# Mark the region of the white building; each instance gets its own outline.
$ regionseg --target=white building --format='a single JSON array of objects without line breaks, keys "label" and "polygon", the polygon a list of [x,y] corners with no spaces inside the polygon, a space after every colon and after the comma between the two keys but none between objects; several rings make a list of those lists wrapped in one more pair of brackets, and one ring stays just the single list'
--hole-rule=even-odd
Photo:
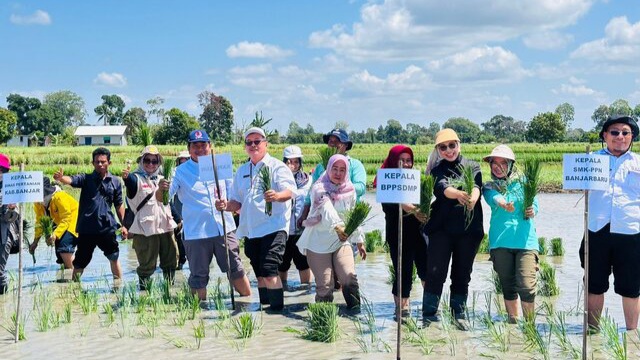
[{"label": "white building", "polygon": [[13,146],[28,147],[30,144],[30,140],[36,141],[37,143],[37,138],[33,135],[18,135],[11,138],[11,139],[7,141],[7,146]]},{"label": "white building", "polygon": [[119,145],[126,146],[127,144],[125,133],[127,126],[78,126],[74,134],[78,145]]}]

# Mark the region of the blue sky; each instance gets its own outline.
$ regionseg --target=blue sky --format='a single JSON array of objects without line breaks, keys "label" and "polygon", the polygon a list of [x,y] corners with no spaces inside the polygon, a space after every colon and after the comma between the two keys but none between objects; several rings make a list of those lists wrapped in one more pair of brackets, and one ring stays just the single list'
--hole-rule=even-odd
[{"label": "blue sky", "polygon": [[89,124],[97,121],[93,111],[103,94],[119,94],[129,107],[146,107],[146,100],[158,96],[165,98],[165,108],[178,107],[198,117],[197,93],[207,90],[226,97],[233,103],[237,125],[248,124],[257,110],[273,120],[270,125],[285,133],[291,121],[313,125],[316,131],[328,131],[337,120],[347,122],[351,131],[375,128],[393,118],[405,124],[442,123],[452,117],[466,117],[479,124],[500,113],[527,122],[539,112],[552,111],[564,101],[573,104],[577,112],[573,127],[592,128],[591,113],[601,104],[608,104],[622,97],[633,107],[640,103],[640,0],[408,0],[364,1],[333,0],[315,1],[285,0],[271,1],[3,1],[0,6],[0,106],[6,106],[5,98],[12,92],[41,98],[46,93],[68,89],[85,98]]}]

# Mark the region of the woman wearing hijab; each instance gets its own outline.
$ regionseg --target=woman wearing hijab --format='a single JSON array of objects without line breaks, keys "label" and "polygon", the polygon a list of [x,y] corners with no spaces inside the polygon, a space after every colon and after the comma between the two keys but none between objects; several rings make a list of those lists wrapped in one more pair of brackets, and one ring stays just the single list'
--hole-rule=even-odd
[{"label": "woman wearing hijab", "polygon": [[79,204],[74,198],[62,190],[59,186],[52,185],[48,177],[43,177],[43,203],[34,203],[34,209],[36,220],[35,237],[29,248],[29,252],[33,254],[38,245],[39,240],[43,232],[40,222],[43,216],[49,216],[55,225],[55,229],[52,235],[45,240],[48,245],[55,245],[57,264],[64,264],[65,269],[73,269],[73,264],[74,254],[77,244],[77,237],[76,226],[78,215],[78,210]]},{"label": "woman wearing hijab", "polygon": [[358,310],[360,305],[360,298],[359,287],[355,270],[355,263],[350,241],[356,243],[362,259],[366,259],[366,251],[364,247],[364,235],[360,227],[349,237],[344,231],[345,227],[345,212],[353,208],[356,203],[356,194],[355,189],[349,178],[349,161],[344,155],[336,154],[329,159],[327,169],[311,189],[311,209],[307,218],[303,223],[305,228],[298,242],[298,247],[302,254],[306,255],[316,282],[316,302],[333,302],[334,278],[334,272],[342,286],[342,290],[348,310]]},{"label": "woman wearing hijab", "polygon": [[299,273],[300,281],[301,285],[308,288],[311,280],[311,272],[306,257],[301,253],[296,245],[303,230],[296,226],[304,208],[304,201],[311,187],[311,178],[303,169],[303,156],[302,151],[299,146],[292,145],[285,148],[283,152],[283,161],[293,173],[297,188],[292,199],[291,217],[290,221],[289,234],[282,262],[278,268],[279,274],[284,288],[287,288],[288,271],[293,261]]},{"label": "woman wearing hijab", "polygon": [[[401,306],[401,313],[403,317],[408,317],[410,313],[409,299],[412,287],[413,268],[415,263],[417,273],[423,284],[426,277],[426,262],[427,258],[426,243],[421,233],[420,229],[427,219],[414,204],[401,204],[403,215],[402,279],[402,292],[400,301],[397,289],[397,282],[393,281],[392,288],[396,307]],[[386,224],[386,239],[389,249],[395,275],[397,280],[398,257],[398,225],[399,209],[398,204],[383,203],[382,208],[385,214]],[[403,169],[412,169],[414,162],[413,150],[409,147],[404,145],[397,145],[391,148],[387,157],[380,168],[398,168],[401,161]],[[377,185],[377,179],[374,179],[373,186]]]},{"label": "woman wearing hijab", "polygon": [[162,201],[162,193],[168,189],[168,182],[163,178],[161,168],[163,160],[156,146],[150,145],[145,147],[137,161],[139,167],[132,173],[125,169],[122,176],[127,190],[127,198],[130,208],[135,212],[135,217],[129,233],[133,234],[133,245],[139,264],[136,270],[139,278],[139,284],[140,290],[145,290],[149,279],[156,270],[158,258],[160,256],[160,266],[167,281],[173,281],[178,259],[178,252],[173,230],[177,226],[171,215],[170,205],[164,205]]},{"label": "woman wearing hijab", "polygon": [[518,318],[518,297],[520,297],[523,314],[525,318],[529,319],[535,314],[535,301],[537,278],[536,274],[538,266],[538,240],[533,219],[538,210],[538,202],[536,197],[532,206],[525,210],[526,220],[523,216],[523,186],[522,181],[527,181],[517,177],[514,170],[515,154],[507,145],[499,145],[487,156],[482,159],[490,164],[492,180],[486,183],[483,188],[483,193],[485,200],[491,209],[491,216],[489,232],[489,241],[490,255],[494,269],[498,275],[502,287],[505,306],[509,323],[516,323]]},{"label": "woman wearing hijab", "polygon": [[[469,327],[465,312],[469,286],[473,264],[478,247],[484,235],[482,207],[479,201],[482,178],[479,164],[461,156],[460,140],[453,129],[443,129],[436,134],[436,144],[427,164],[427,171],[435,178],[434,196],[436,201],[432,204],[431,217],[423,229],[428,238],[428,253],[426,282],[423,295],[423,320],[426,327],[433,321],[438,321],[437,312],[445,280],[451,263],[450,307],[455,325],[461,330],[466,331]],[[470,194],[456,187],[451,180],[460,178],[462,174],[462,167],[471,168],[475,186]],[[469,212],[471,212],[471,220],[467,221]]]}]

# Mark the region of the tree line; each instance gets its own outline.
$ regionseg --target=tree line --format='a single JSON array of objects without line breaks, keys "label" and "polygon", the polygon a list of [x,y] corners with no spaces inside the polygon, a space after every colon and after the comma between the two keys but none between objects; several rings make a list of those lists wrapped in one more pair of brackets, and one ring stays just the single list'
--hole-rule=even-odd
[{"label": "tree line", "polygon": [[[316,143],[322,141],[322,134],[330,129],[321,128],[318,133],[310,123],[303,127],[297,121],[292,120],[285,135],[268,128],[272,118],[266,119],[261,112],[256,112],[253,119],[239,123],[235,120],[232,103],[223,96],[205,90],[196,96],[202,112],[196,117],[178,108],[164,109],[164,98],[155,97],[146,101],[146,108],[132,107],[125,111],[126,104],[120,96],[114,94],[101,96],[102,103],[93,109],[97,122],[106,125],[127,125],[126,135],[131,144],[182,144],[192,129],[204,128],[216,143],[240,143],[245,129],[252,126],[262,127],[266,130],[270,141],[276,143]],[[407,124],[405,128],[398,120],[390,119],[383,125],[361,131],[349,131],[350,136],[355,143],[390,143],[423,144],[433,143],[436,133],[442,128],[453,128],[464,143],[515,142],[530,142],[543,143],[567,141],[580,142],[597,141],[599,128],[609,115],[628,115],[640,118],[640,104],[633,107],[625,99],[619,99],[608,105],[604,104],[595,109],[591,118],[595,126],[591,129],[571,128],[575,111],[570,103],[559,104],[553,112],[539,113],[528,122],[500,114],[479,125],[471,120],[461,117],[448,118],[441,126],[437,121]],[[73,132],[76,126],[86,125],[88,116],[83,98],[68,89],[47,94],[41,99],[11,93],[6,99],[7,108],[0,108],[0,143],[4,143],[16,135],[33,135],[41,145],[47,136],[56,144],[74,144]],[[349,124],[345,121],[337,121],[334,126],[348,130]]]}]

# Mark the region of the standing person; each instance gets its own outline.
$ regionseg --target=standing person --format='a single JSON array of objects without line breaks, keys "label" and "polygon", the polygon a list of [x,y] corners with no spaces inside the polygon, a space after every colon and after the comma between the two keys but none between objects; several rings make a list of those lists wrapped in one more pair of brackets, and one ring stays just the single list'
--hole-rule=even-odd
[{"label": "standing person", "polygon": [[[190,274],[188,282],[193,294],[197,294],[200,300],[206,300],[207,296],[206,288],[209,281],[210,264],[214,256],[221,271],[225,273],[229,272],[229,277],[236,291],[242,296],[247,296],[251,294],[250,285],[240,258],[238,239],[235,232],[236,226],[230,213],[223,214],[215,209],[215,201],[219,198],[226,198],[231,185],[229,180],[219,182],[220,189],[218,194],[215,181],[204,181],[200,179],[198,156],[212,156],[212,148],[208,134],[203,130],[194,130],[189,134],[188,141],[189,160],[177,167],[169,189],[170,198],[177,196],[182,204],[182,210],[184,242],[186,255],[189,262]],[[223,220],[225,223],[228,248],[225,239]],[[230,270],[227,266],[227,251],[230,261]]]},{"label": "standing person", "polygon": [[[468,290],[473,264],[478,247],[484,235],[482,207],[479,201],[482,178],[479,164],[461,156],[460,140],[453,129],[443,129],[436,134],[436,144],[427,164],[427,170],[435,179],[434,195],[436,200],[432,205],[431,217],[423,229],[428,238],[428,253],[426,281],[423,296],[423,319],[426,327],[433,321],[438,321],[437,310],[451,260],[450,307],[455,325],[461,330],[468,330],[469,325],[465,313]],[[449,184],[449,178],[458,178],[461,174],[459,166],[472,166],[475,186],[470,194]],[[471,222],[466,225],[466,214],[464,208],[468,211],[473,211]]]},{"label": "standing person", "polygon": [[38,245],[39,240],[42,235],[43,229],[39,224],[43,216],[49,216],[55,225],[55,229],[52,235],[45,241],[49,244],[55,245],[56,259],[58,264],[64,264],[65,269],[72,269],[78,234],[76,231],[79,204],[74,198],[65,192],[58,186],[52,185],[48,177],[43,177],[43,203],[34,203],[34,209],[36,220],[35,235],[34,239],[29,248],[29,252],[33,254]]},{"label": "standing person", "polygon": [[122,176],[124,180],[129,205],[135,214],[134,220],[128,232],[133,234],[133,247],[139,264],[136,270],[138,277],[140,290],[146,290],[150,279],[156,269],[159,257],[164,279],[173,284],[178,258],[177,245],[174,238],[173,230],[177,225],[173,219],[169,205],[163,205],[163,193],[168,190],[169,184],[162,174],[163,158],[155,145],[148,145],[142,151],[137,160],[138,167],[134,172],[130,173],[128,168],[124,170]]},{"label": "standing person", "polygon": [[509,323],[516,323],[518,318],[518,297],[520,297],[521,305],[525,319],[532,319],[535,314],[535,299],[536,293],[539,244],[533,219],[538,211],[538,201],[536,197],[532,206],[525,210],[523,200],[523,180],[516,175],[514,167],[516,161],[515,154],[507,145],[498,145],[492,150],[491,154],[483,158],[490,166],[492,180],[486,183],[483,188],[484,199],[491,208],[491,216],[489,232],[489,241],[490,257],[502,287],[505,306]]},{"label": "standing person", "polygon": [[[182,211],[182,203],[178,197],[179,196],[173,196],[171,199],[171,209],[174,220],[177,224],[177,226],[174,230],[174,235],[178,248],[178,263],[177,270],[182,270],[187,260],[183,240],[184,236],[183,232]],[[176,159],[175,163],[177,167],[188,161],[190,157],[189,151],[182,150],[179,154]],[[175,168],[174,173],[175,175]]]},{"label": "standing person", "polygon": [[[6,268],[7,261],[10,254],[14,254],[20,251],[19,224],[21,217],[17,211],[15,204],[6,204],[2,202],[2,195],[0,192],[0,296],[8,291],[8,278]],[[9,172],[11,168],[10,158],[4,154],[0,154],[0,190],[2,186],[3,175]]]},{"label": "standing person", "polygon": [[[422,225],[427,221],[426,216],[419,211],[418,207],[412,204],[402,204],[403,222],[402,230],[403,234],[402,262],[402,292],[400,301],[397,289],[397,282],[393,281],[392,290],[396,307],[400,306],[402,317],[408,317],[410,313],[409,298],[413,283],[413,268],[415,263],[417,273],[423,284],[426,277],[426,264],[427,258],[426,243],[421,231]],[[398,257],[398,225],[399,209],[398,204],[383,203],[382,207],[386,221],[386,231],[385,236],[389,249],[394,271],[397,280]],[[413,169],[414,159],[412,148],[404,145],[397,145],[391,148],[381,167],[382,168],[398,168],[401,160],[403,169]],[[377,179],[374,179],[373,187],[377,185]]]},{"label": "standing person", "polygon": [[312,207],[308,217],[304,222],[305,229],[298,242],[298,246],[301,252],[306,255],[316,282],[316,302],[333,302],[334,276],[341,282],[343,294],[348,310],[358,310],[360,305],[360,296],[359,287],[355,270],[355,263],[349,240],[357,244],[357,248],[362,258],[366,259],[366,251],[364,247],[364,235],[360,227],[349,237],[345,232],[345,212],[353,208],[356,203],[355,188],[349,179],[349,161],[344,155],[336,154],[329,159],[328,169],[311,188]]},{"label": "standing person", "polygon": [[[598,330],[604,299],[604,293],[610,288],[608,279],[612,272],[614,276],[614,291],[622,297],[623,309],[627,331],[637,329],[640,307],[640,268],[637,263],[640,256],[640,157],[631,151],[632,142],[638,135],[638,126],[635,120],[629,116],[612,116],[605,121],[600,132],[600,138],[606,146],[595,154],[609,156],[610,179],[608,190],[591,190],[589,198],[588,232],[589,240],[589,252],[588,315],[589,325],[593,330]],[[581,262],[584,269],[584,240],[579,250]]]},{"label": "standing person", "polygon": [[[363,164],[358,160],[347,155],[347,152],[353,147],[353,143],[344,129],[334,129],[323,136],[323,141],[331,148],[335,148],[339,154],[345,155],[349,162],[349,178],[355,189],[356,193],[357,201],[359,201],[366,191],[366,171]],[[311,203],[309,194],[305,199],[305,207],[298,221],[298,227],[301,227],[302,221],[305,220],[309,212]],[[323,164],[318,163],[313,171],[312,178],[312,184],[318,180],[325,170]]]},{"label": "standing person", "polygon": [[[262,128],[252,127],[245,132],[245,149],[250,159],[238,168],[234,178],[233,188],[229,201],[223,199],[216,201],[216,207],[220,210],[232,212],[241,210],[238,231],[238,236],[247,238],[245,242],[245,254],[249,258],[258,282],[258,291],[261,304],[269,304],[272,311],[282,311],[284,304],[284,297],[282,284],[278,272],[278,268],[282,262],[289,229],[289,224],[291,213],[291,199],[297,187],[290,169],[281,161],[270,156],[267,151],[268,141]],[[270,189],[263,192],[262,188],[263,184],[260,173],[265,166],[269,169]],[[267,214],[267,203],[271,203],[271,213]]]},{"label": "standing person", "polygon": [[[76,255],[73,261],[73,279],[78,282],[84,270],[91,260],[96,246],[102,250],[105,257],[109,260],[111,270],[114,280],[122,280],[122,271],[119,259],[119,245],[116,239],[116,231],[119,227],[110,208],[114,207],[121,224],[124,218],[124,209],[121,184],[120,180],[108,171],[111,162],[110,158],[111,154],[107,148],[99,147],[92,152],[92,163],[95,169],[92,173],[70,176],[64,175],[62,167],[54,173],[54,179],[60,183],[81,189],[77,222],[78,244]],[[127,229],[123,225],[121,228],[122,238],[126,238],[128,233]]]},{"label": "standing person", "polygon": [[289,168],[293,174],[297,188],[292,199],[292,206],[289,233],[289,237],[286,244],[282,264],[278,267],[279,275],[285,289],[287,288],[288,271],[293,261],[299,273],[300,281],[301,285],[308,288],[311,280],[311,272],[306,257],[301,254],[296,244],[302,232],[297,224],[304,207],[304,200],[311,186],[311,180],[308,174],[303,171],[303,156],[302,151],[299,146],[292,145],[285,148],[283,152],[283,161]]}]

